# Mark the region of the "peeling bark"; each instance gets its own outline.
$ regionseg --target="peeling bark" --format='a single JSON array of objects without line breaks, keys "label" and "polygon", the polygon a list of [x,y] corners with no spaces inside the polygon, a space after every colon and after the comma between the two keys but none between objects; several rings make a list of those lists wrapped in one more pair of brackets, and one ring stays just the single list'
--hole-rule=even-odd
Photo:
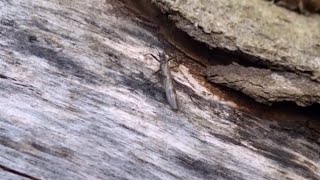
[{"label": "peeling bark", "polygon": [[[32,0],[28,1],[16,0],[14,1],[0,1],[1,14],[0,27],[0,100],[0,164],[9,169],[42,179],[214,179],[320,179],[320,173],[320,136],[318,131],[305,125],[306,119],[296,115],[297,121],[290,120],[293,126],[283,125],[274,118],[261,119],[248,112],[240,111],[235,103],[224,100],[209,90],[209,84],[205,84],[197,79],[188,63],[182,63],[171,72],[176,83],[177,95],[180,106],[178,112],[172,111],[166,100],[165,93],[157,77],[148,79],[159,67],[159,63],[153,59],[144,56],[145,53],[157,53],[156,48],[163,51],[166,47],[175,50],[160,39],[154,29],[147,27],[118,0],[47,0]],[[0,171],[2,179],[9,179],[15,176],[11,173]]]},{"label": "peeling bark", "polygon": [[319,60],[320,54],[319,44],[320,40],[320,17],[317,13],[312,16],[305,16],[276,6],[272,3],[260,0],[244,1],[240,0],[232,1],[226,1],[212,0],[198,1],[188,0],[184,1],[164,0],[155,0],[156,4],[165,11],[178,27],[186,32],[197,40],[207,44],[211,47],[225,50],[236,55],[241,55],[246,59],[260,64],[264,64],[273,69],[278,69],[289,70],[303,75],[310,76],[312,79],[319,80],[320,68]]},{"label": "peeling bark", "polygon": [[[315,81],[319,82],[320,68],[320,14],[315,14],[307,16],[278,7],[270,2],[260,0],[246,1],[237,0],[235,1],[220,1],[216,0],[194,1],[190,0],[184,1],[162,0],[157,0],[156,3],[163,11],[167,13],[171,20],[176,24],[178,28],[186,32],[195,39],[208,45],[210,48],[222,50],[234,56],[238,64],[246,64],[250,63],[251,66],[261,67],[272,70],[294,73],[300,76],[298,82],[293,82],[293,84],[301,84],[301,86],[309,87],[309,82],[314,85],[319,85],[309,80],[301,81],[306,77]],[[260,98],[254,97],[260,102],[271,103],[274,101],[285,100],[294,101],[303,106],[315,103],[320,103],[317,91],[304,89],[302,92],[297,94],[287,92],[291,97],[280,98],[283,94],[276,94],[280,91],[270,91],[267,93],[273,93]],[[226,82],[222,83],[239,91],[239,87],[235,88],[234,84],[229,84]],[[247,74],[241,73],[239,79],[245,79]],[[262,81],[259,75],[255,78],[260,80],[263,85],[269,82]],[[252,92],[251,96],[258,94]],[[303,96],[303,100],[298,100]],[[291,81],[295,81],[294,77]],[[300,94],[307,93],[303,95]]]},{"label": "peeling bark", "polygon": [[246,67],[236,64],[225,66],[213,66],[209,67],[206,73],[209,80],[214,83],[221,84],[240,91],[253,98],[257,101],[263,103],[269,104],[273,102],[277,102],[288,101],[294,102],[300,106],[305,106],[314,104],[320,102],[320,84],[309,79],[305,77],[292,73],[278,71],[278,72],[267,69],[262,69],[251,67]]}]

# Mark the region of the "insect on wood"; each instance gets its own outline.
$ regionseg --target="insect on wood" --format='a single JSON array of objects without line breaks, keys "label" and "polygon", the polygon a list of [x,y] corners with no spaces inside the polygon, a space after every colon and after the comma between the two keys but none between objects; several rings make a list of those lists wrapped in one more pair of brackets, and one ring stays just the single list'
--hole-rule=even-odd
[{"label": "insect on wood", "polygon": [[173,81],[170,70],[169,63],[169,56],[164,53],[165,52],[159,52],[158,50],[159,59],[152,54],[149,54],[160,63],[160,70],[162,75],[163,81],[163,86],[165,90],[167,100],[169,104],[173,110],[178,110],[178,105],[177,98],[174,86]]}]

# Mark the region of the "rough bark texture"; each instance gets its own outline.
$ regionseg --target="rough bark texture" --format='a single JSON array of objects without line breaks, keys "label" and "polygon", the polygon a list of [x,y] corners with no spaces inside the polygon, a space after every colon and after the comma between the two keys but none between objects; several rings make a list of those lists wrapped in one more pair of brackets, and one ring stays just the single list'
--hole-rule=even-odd
[{"label": "rough bark texture", "polygon": [[293,73],[272,71],[269,69],[262,69],[251,67],[244,67],[237,64],[234,64],[226,66],[213,66],[209,67],[206,73],[209,80],[212,82],[225,85],[229,87],[240,91],[252,97],[257,101],[262,103],[266,103],[286,101],[296,102],[295,103],[300,106],[305,106],[320,102],[320,84],[307,78]]},{"label": "rough bark texture", "polygon": [[[244,55],[253,60],[261,61],[260,63],[268,64],[272,67],[287,69],[301,73],[309,73],[315,79],[319,80],[320,70],[320,16],[317,14],[308,17],[276,6],[268,2],[261,0],[242,1],[242,0],[229,1],[211,0],[198,1],[190,0],[156,0],[157,4],[170,14],[172,14],[172,18],[176,21],[179,27],[198,40],[208,44],[214,48],[219,48],[239,53]],[[193,24],[195,27],[187,26],[188,22]],[[197,25],[200,29],[196,30]]]},{"label": "rough bark texture", "polygon": [[178,112],[172,111],[166,100],[162,87],[147,78],[160,67],[158,62],[144,54],[157,52],[155,48],[162,49],[165,44],[160,41],[151,30],[138,23],[142,21],[128,12],[121,2],[111,0],[29,0],[0,1],[0,35],[0,167],[1,179],[186,179],[320,179],[320,147],[319,132],[303,125],[306,119],[296,116],[300,121],[290,128],[286,128],[274,119],[260,119],[239,111],[234,103],[222,101],[193,77],[186,66],[180,65],[172,75],[177,82],[177,91],[180,107]]},{"label": "rough bark texture", "polygon": [[[241,63],[253,62],[254,66],[258,65],[268,69],[294,72],[300,76],[308,77],[319,82],[320,68],[320,14],[314,14],[308,16],[279,7],[267,1],[259,0],[244,1],[240,0],[229,1],[211,0],[198,1],[190,0],[155,0],[156,4],[165,12],[169,14],[170,19],[174,21],[178,28],[186,32],[195,39],[208,45],[212,48],[221,49],[228,53],[232,54],[239,59],[236,62]],[[310,96],[308,101],[313,102],[318,93],[309,88],[309,84],[305,84],[302,92],[296,95],[292,94],[288,99],[298,99],[301,93]],[[267,93],[275,97],[279,96],[276,91],[271,91]],[[260,81],[261,77],[257,76],[256,82]],[[241,72],[242,78],[246,78],[245,74]],[[257,93],[247,91],[253,96]],[[293,84],[300,84],[304,82],[300,81]],[[229,87],[235,87],[230,84]],[[306,83],[311,81],[305,81]]]}]

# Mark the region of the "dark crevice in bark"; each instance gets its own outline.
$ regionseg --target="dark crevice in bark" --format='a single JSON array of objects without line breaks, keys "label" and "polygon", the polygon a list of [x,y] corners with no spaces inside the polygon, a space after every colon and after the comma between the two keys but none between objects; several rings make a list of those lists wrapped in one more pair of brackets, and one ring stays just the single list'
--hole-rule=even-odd
[{"label": "dark crevice in bark", "polygon": [[[141,22],[146,20],[152,24],[152,30],[160,40],[165,41],[165,45],[169,43],[170,49],[183,53],[187,57],[204,66],[201,67],[206,67],[214,65],[228,65],[235,62],[245,67],[255,67],[260,69],[264,69],[272,65],[266,61],[262,61],[257,57],[243,52],[239,49],[232,51],[227,49],[215,48],[210,47],[205,43],[198,40],[176,26],[175,20],[170,17],[177,15],[175,12],[160,12],[162,10],[148,0],[131,1],[133,0],[121,0],[126,8],[133,13],[132,15],[138,18],[142,17]],[[249,109],[250,113],[257,115],[262,118],[273,118],[278,119],[278,116],[274,117],[269,117],[264,111],[269,111],[285,114],[288,119],[294,114],[302,114],[311,119],[317,120],[318,111],[317,110],[318,105],[312,105],[308,107],[300,107],[293,103],[287,102],[276,102],[272,104],[272,106],[256,103],[253,99],[242,93],[227,87],[216,84],[213,86],[224,92],[224,96],[229,96],[225,99],[230,99],[245,108],[243,109]],[[283,67],[277,66],[271,66],[274,72],[289,72],[293,73],[293,70],[287,69],[284,70]],[[182,60],[178,63],[182,63],[186,60]],[[202,32],[202,29],[198,30]],[[309,73],[305,73],[304,76]]]}]

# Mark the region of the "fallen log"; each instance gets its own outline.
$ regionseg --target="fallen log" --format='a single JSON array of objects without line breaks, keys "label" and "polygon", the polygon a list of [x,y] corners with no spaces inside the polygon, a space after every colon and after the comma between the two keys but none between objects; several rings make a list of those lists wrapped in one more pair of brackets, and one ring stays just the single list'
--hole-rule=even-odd
[{"label": "fallen log", "polygon": [[[178,51],[163,41],[151,24],[130,11],[123,2],[112,0],[92,0],[76,1],[50,0],[46,1],[38,0],[22,1],[0,1],[1,14],[0,27],[1,40],[0,45],[0,170],[2,179],[201,179],[320,179],[319,153],[320,139],[317,121],[312,121],[310,116],[296,112],[281,112],[252,102],[253,108],[249,109],[239,102],[222,96],[219,90],[208,83],[197,72],[202,67],[184,55],[182,63],[172,70],[173,78],[176,82],[177,95],[180,106],[177,112],[173,111],[168,104],[162,85],[158,83],[158,76],[149,78],[159,67],[159,62],[144,55],[148,53],[157,53],[156,49]],[[268,112],[268,117],[259,116],[258,113]]]}]

